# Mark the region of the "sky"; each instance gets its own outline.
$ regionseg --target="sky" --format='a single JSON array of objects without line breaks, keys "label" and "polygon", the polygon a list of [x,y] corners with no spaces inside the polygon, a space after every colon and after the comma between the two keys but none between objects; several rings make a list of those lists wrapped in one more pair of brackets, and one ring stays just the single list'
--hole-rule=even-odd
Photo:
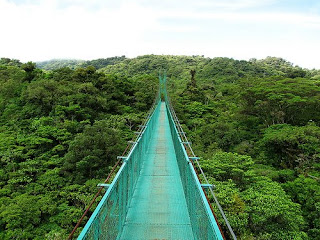
[{"label": "sky", "polygon": [[296,65],[306,68],[320,68],[320,0],[315,0],[0,0],[0,57],[6,57],[18,59],[24,62],[29,61],[40,61],[52,59],[80,59],[87,60],[117,56],[135,57],[146,54],[195,55],[203,55],[207,57],[227,57],[248,60],[252,58],[262,59],[268,56],[282,57]]}]

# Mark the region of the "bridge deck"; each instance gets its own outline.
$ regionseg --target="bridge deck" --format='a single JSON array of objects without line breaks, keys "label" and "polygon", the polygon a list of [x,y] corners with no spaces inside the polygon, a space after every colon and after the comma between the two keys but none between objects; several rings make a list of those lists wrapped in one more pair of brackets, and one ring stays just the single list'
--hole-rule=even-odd
[{"label": "bridge deck", "polygon": [[155,131],[151,139],[150,146],[144,160],[144,164],[135,189],[130,205],[123,230],[120,239],[125,240],[160,239],[169,239],[190,240],[194,239],[182,185],[180,178],[174,147],[172,140],[165,103],[161,103],[161,108],[159,117],[156,126]]}]

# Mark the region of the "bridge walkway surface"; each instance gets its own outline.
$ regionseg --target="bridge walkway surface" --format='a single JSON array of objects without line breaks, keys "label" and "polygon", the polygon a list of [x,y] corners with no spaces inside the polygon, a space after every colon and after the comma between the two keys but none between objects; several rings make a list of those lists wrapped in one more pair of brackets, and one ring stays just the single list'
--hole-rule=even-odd
[{"label": "bridge walkway surface", "polygon": [[156,121],[155,130],[150,140],[148,149],[145,155],[140,175],[131,200],[122,232],[120,236],[120,240],[165,239],[170,239],[189,240],[194,239],[188,209],[179,171],[167,113],[166,108],[166,104],[162,101],[159,115]]}]

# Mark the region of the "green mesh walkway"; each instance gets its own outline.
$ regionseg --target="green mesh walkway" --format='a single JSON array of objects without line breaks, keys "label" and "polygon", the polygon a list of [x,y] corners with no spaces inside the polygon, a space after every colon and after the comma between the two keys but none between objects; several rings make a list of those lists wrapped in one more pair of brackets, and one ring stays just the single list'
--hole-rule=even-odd
[{"label": "green mesh walkway", "polygon": [[222,240],[223,238],[203,191],[202,186],[193,167],[192,160],[187,154],[177,129],[176,124],[172,116],[172,111],[168,109],[168,103],[158,101],[153,112],[149,117],[138,138],[133,145],[128,155],[122,158],[123,162],[112,183],[106,187],[106,192],[77,239],[137,240],[151,239],[156,240],[190,240],[194,239],[205,240]]},{"label": "green mesh walkway", "polygon": [[194,239],[188,211],[180,176],[168,119],[165,103],[161,103],[160,114],[156,122],[155,127],[145,158],[142,168],[129,208],[123,231],[120,238],[124,240],[147,239],[172,239],[189,240]]}]

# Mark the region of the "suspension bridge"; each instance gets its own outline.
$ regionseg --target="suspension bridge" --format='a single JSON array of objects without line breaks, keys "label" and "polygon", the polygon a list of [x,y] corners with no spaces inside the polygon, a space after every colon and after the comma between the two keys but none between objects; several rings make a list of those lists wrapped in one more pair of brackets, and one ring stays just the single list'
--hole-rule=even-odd
[{"label": "suspension bridge", "polygon": [[[226,223],[232,239],[236,239],[231,227],[226,218],[220,205],[213,192],[213,186],[209,184],[204,174],[187,138],[171,105],[165,88],[166,76],[160,78],[160,93],[149,113],[144,124],[140,126],[140,130],[137,134],[135,140],[130,142],[131,146],[126,153],[118,157],[117,165],[121,166],[110,184],[104,183],[99,185],[100,189],[94,199],[101,193],[102,189],[106,190],[101,200],[78,237],[79,240],[90,239],[145,240],[144,239],[179,240],[206,239],[219,240],[226,239],[218,223],[206,194],[211,193]],[[70,240],[87,211],[86,211],[69,237]],[[204,179],[204,184],[199,180]],[[198,175],[199,170],[202,177]]]}]

